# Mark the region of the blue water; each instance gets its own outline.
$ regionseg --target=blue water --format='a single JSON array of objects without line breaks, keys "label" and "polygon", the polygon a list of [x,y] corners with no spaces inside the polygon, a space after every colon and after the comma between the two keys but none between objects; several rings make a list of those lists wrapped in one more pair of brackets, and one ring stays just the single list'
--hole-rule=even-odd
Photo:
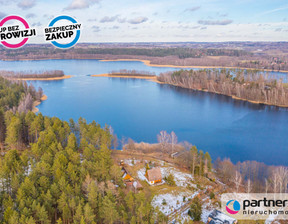
[{"label": "blue water", "polygon": [[[108,124],[112,126],[119,139],[123,137],[128,137],[138,142],[142,141],[153,143],[157,141],[156,135],[162,130],[173,131],[177,134],[179,141],[188,141],[195,145],[199,148],[210,153],[213,159],[228,157],[234,162],[248,160],[253,160],[276,165],[288,165],[288,109],[269,106],[257,105],[242,101],[238,101],[225,96],[203,92],[188,90],[166,85],[162,85],[144,80],[97,77],[92,77],[88,75],[106,73],[113,70],[126,69],[146,70],[157,74],[161,72],[175,70],[174,68],[150,67],[146,66],[141,62],[101,62],[97,60],[44,60],[42,61],[18,61],[12,62],[0,61],[0,70],[29,71],[35,71],[59,69],[64,71],[66,75],[75,75],[71,79],[56,81],[33,81],[34,86],[41,86],[48,97],[38,108],[45,115],[59,117],[66,120],[72,118],[77,120],[80,116],[90,121],[94,120],[103,125]],[[273,73],[280,76],[288,76],[285,74]]]}]

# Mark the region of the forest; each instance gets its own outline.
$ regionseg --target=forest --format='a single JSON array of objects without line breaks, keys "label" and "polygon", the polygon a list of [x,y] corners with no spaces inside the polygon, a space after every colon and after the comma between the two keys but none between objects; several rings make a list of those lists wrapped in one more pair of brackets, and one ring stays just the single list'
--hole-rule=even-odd
[{"label": "forest", "polygon": [[288,168],[283,166],[269,166],[264,164],[256,161],[250,161],[238,162],[234,165],[229,158],[222,159],[218,158],[214,163],[214,167],[216,171],[219,178],[236,192],[257,193],[287,193],[288,175]]},{"label": "forest", "polygon": [[37,91],[33,85],[29,85],[25,82],[14,80],[9,80],[5,78],[0,75],[0,110],[5,111],[11,110],[13,112],[20,112],[18,113],[27,112],[31,110],[32,110],[34,100],[35,101],[41,101],[41,99],[43,95],[43,91],[41,87],[39,87]]},{"label": "forest", "polygon": [[11,71],[6,71],[2,70],[1,72],[0,70],[0,76],[11,79],[21,79],[46,78],[53,78],[62,77],[64,76],[64,72],[60,70],[41,71],[37,72],[32,71],[22,72],[24,71],[19,72]]},{"label": "forest", "polygon": [[254,70],[228,69],[204,69],[200,70],[183,70],[172,72],[162,73],[157,77],[160,82],[184,88],[207,91],[213,93],[221,94],[234,97],[238,99],[247,100],[251,102],[273,105],[279,106],[288,107],[288,90],[282,82],[282,79],[278,79],[269,74]]},{"label": "forest", "polygon": [[65,223],[89,224],[96,223],[150,223],[161,222],[166,219],[161,213],[156,211],[150,204],[151,197],[142,192],[137,194],[126,191],[121,176],[121,168],[112,161],[110,148],[113,138],[108,127],[102,127],[94,121],[89,124],[82,117],[76,122],[71,119],[68,123],[55,117],[51,118],[44,116],[40,113],[36,115],[30,111],[13,111],[12,108],[18,108],[26,95],[38,93],[33,88],[22,82],[11,81],[0,77],[1,100],[0,119],[0,147],[0,223],[10,224],[21,223],[26,224]]},{"label": "forest", "polygon": [[[204,49],[182,48],[179,47],[175,48],[116,48],[78,48],[64,51],[64,53],[69,52],[75,54],[100,54],[123,55],[137,55],[157,57],[171,56],[173,55],[183,59],[184,58],[199,58],[203,56],[238,56],[251,55],[251,53],[242,50],[226,49]],[[6,52],[7,56],[20,55],[28,55],[32,53],[37,53],[31,48],[16,50],[18,52]],[[38,47],[38,54],[47,54],[60,53],[61,51],[52,48],[42,47]]]},{"label": "forest", "polygon": [[109,75],[126,76],[131,76],[148,77],[156,77],[156,74],[151,72],[147,71],[131,70],[121,69],[117,71],[113,71],[109,72]]},{"label": "forest", "polygon": [[[23,49],[18,49],[14,51],[8,51],[4,48],[0,48],[0,60],[14,60],[65,59],[103,59],[107,60],[124,59],[150,60],[151,64],[162,65],[189,66],[224,67],[230,67],[262,69],[277,71],[288,71],[288,60],[286,55],[280,52],[287,49],[286,43],[275,46],[271,43],[267,43],[263,45],[260,43],[251,43],[247,45],[239,43],[228,43],[222,45],[218,43],[187,44],[177,45],[170,43],[152,43],[144,45],[139,44],[135,45],[131,43],[124,44],[80,44],[74,49],[63,50],[55,49],[48,45],[30,45]],[[276,49],[274,54],[266,50],[270,46]],[[260,48],[264,48],[263,52]]]}]

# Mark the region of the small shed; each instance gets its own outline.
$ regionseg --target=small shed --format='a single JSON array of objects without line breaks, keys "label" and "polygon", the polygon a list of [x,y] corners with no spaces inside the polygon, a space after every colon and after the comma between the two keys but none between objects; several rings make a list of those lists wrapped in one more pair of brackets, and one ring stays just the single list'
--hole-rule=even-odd
[{"label": "small shed", "polygon": [[136,192],[140,190],[143,190],[143,185],[142,187],[141,183],[137,180],[133,182],[134,191]]}]

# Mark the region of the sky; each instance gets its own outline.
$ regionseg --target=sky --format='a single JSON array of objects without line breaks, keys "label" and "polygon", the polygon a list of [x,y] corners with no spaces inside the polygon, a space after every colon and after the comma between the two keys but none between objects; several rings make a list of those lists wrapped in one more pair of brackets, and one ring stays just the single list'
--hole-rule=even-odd
[{"label": "sky", "polygon": [[29,25],[38,29],[41,31],[39,36],[29,40],[29,43],[39,43],[43,42],[43,30],[54,17],[61,15],[68,15],[76,18],[78,22],[82,24],[82,28],[80,42],[91,42],[95,43],[104,42],[210,42],[233,41],[288,41],[288,0],[202,0],[202,1],[190,0],[97,0],[0,0],[0,18],[10,15],[18,15],[23,17],[28,20]]}]

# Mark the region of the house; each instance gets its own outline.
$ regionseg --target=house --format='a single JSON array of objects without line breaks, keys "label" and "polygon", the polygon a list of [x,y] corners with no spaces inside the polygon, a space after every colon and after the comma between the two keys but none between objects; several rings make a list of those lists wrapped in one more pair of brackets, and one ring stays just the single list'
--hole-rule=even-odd
[{"label": "house", "polygon": [[208,217],[208,221],[207,224],[237,224],[237,220],[225,214],[220,211],[215,209],[213,212],[212,211]]},{"label": "house", "polygon": [[133,178],[127,173],[125,173],[122,178],[123,178],[123,179],[126,183],[128,181],[132,182],[133,180]]},{"label": "house", "polygon": [[162,182],[162,178],[161,169],[158,167],[154,167],[156,168],[148,169],[147,168],[146,173],[145,175],[147,179],[149,184],[151,185],[155,185],[154,184]]},{"label": "house", "polygon": [[125,182],[132,182],[133,181],[133,177],[130,175],[125,167],[122,167],[121,172],[122,170],[122,177]]}]

